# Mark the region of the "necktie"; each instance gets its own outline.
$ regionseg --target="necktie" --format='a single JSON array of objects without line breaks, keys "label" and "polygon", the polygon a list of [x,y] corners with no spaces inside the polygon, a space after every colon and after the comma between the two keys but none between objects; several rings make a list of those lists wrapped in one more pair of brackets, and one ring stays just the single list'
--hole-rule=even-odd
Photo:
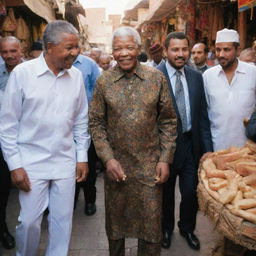
[{"label": "necktie", "polygon": [[183,132],[186,132],[187,130],[187,116],[186,111],[185,98],[183,85],[181,79],[181,71],[178,71],[178,69],[175,73],[176,77],[175,90],[175,96],[176,102],[180,116],[182,124],[182,128]]}]

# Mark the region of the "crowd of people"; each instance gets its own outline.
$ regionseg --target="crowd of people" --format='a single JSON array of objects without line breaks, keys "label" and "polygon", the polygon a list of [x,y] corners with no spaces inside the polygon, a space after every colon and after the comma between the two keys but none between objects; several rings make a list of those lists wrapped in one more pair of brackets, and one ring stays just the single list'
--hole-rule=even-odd
[{"label": "crowd of people", "polygon": [[[47,25],[42,42],[36,42],[30,55],[32,60],[24,60],[19,40],[11,35],[0,40],[0,52],[2,60],[0,67],[0,140],[1,144],[0,197],[0,240],[4,248],[11,249],[17,246],[17,256],[36,256],[40,239],[42,216],[48,211],[48,240],[46,256],[63,256],[68,254],[73,212],[76,207],[79,191],[82,187],[85,201],[84,212],[88,216],[96,213],[96,168],[104,170],[106,229],[110,256],[125,256],[125,237],[138,238],[138,256],[160,256],[161,248],[170,248],[175,224],[175,186],[178,177],[181,197],[178,225],[180,233],[192,250],[200,250],[200,241],[195,232],[198,207],[197,192],[199,161],[212,152],[235,146],[243,146],[247,137],[256,141],[256,45],[241,51],[238,32],[231,29],[224,29],[217,32],[214,53],[209,54],[207,46],[200,42],[191,46],[188,38],[183,32],[170,32],[163,45],[154,42],[149,49],[150,59],[141,50],[141,39],[139,33],[131,27],[119,27],[112,35],[112,56],[95,47],[88,54],[80,51],[78,31],[67,21],[54,21]],[[6,220],[6,209],[11,183],[19,189],[20,212],[15,237],[9,232]],[[248,126],[244,127],[244,119],[250,119]],[[208,59],[214,54],[215,64]]]}]

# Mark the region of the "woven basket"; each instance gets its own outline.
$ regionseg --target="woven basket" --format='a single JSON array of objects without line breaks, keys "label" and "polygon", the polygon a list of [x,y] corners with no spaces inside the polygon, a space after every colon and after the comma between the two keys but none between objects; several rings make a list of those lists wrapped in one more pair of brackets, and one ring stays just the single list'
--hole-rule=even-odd
[{"label": "woven basket", "polygon": [[215,224],[218,231],[222,233],[225,237],[231,240],[235,243],[245,247],[251,250],[256,250],[256,225],[245,220],[231,213],[224,205],[217,201],[209,194],[205,188],[200,176],[199,174],[199,182],[197,192],[198,190],[198,198],[200,210],[212,220]]}]

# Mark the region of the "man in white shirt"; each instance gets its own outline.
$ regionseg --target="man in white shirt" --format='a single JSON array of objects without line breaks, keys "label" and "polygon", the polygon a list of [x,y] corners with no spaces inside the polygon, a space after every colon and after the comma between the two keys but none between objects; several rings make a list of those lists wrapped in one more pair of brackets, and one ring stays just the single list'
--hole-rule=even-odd
[{"label": "man in white shirt", "polygon": [[[6,211],[10,189],[11,189],[11,179],[9,170],[6,163],[3,158],[2,152],[0,149],[0,240],[3,247],[7,249],[13,249],[15,246],[15,240],[13,236],[9,232],[6,221]],[[22,55],[20,41],[16,38],[12,36],[8,36],[0,39],[0,53],[2,57],[4,62],[0,66],[0,106],[7,82],[11,72],[16,66],[22,62]]]},{"label": "man in white shirt", "polygon": [[71,232],[73,207],[75,187],[75,180],[80,181],[85,179],[88,172],[87,159],[87,152],[90,142],[90,137],[88,133],[88,108],[83,80],[81,72],[71,65],[79,53],[78,39],[78,32],[72,25],[65,21],[56,21],[48,24],[43,36],[44,52],[36,59],[22,63],[13,70],[8,81],[2,103],[0,118],[0,140],[5,159],[8,165],[13,183],[18,187],[21,210],[18,219],[20,223],[16,228],[17,256],[36,256],[40,238],[40,228],[44,210],[48,207],[49,211],[48,221],[49,225],[49,240],[46,252],[46,256],[67,256]]},{"label": "man in white shirt", "polygon": [[239,61],[237,57],[239,54],[240,49],[239,44],[239,36],[236,30],[223,29],[223,30],[217,32],[215,50],[219,65],[218,65],[207,70],[203,75],[208,108],[208,112],[211,125],[211,129],[214,151],[225,149],[231,146],[243,146],[246,140],[245,129],[243,122],[244,119],[250,117],[255,107],[256,99],[256,67],[252,65]]}]

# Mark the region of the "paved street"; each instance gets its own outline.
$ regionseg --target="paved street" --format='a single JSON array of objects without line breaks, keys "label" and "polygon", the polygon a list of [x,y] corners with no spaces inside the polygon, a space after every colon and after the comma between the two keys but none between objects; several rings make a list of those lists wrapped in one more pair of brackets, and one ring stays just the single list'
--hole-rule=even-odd
[{"label": "paved street", "polygon": [[[81,192],[77,207],[74,213],[72,237],[70,247],[70,256],[108,256],[108,246],[104,224],[104,204],[103,181],[103,174],[100,173],[97,180],[97,213],[93,216],[86,216],[83,212],[84,204],[82,194]],[[201,250],[197,252],[190,249],[183,238],[179,235],[177,227],[173,236],[171,248],[168,250],[162,249],[161,256],[210,256],[216,240],[218,237],[217,233],[213,230],[213,225],[209,222],[207,218],[200,213],[198,216],[198,220],[196,233],[200,239],[201,243]],[[17,222],[17,217],[19,209],[17,194],[17,190],[13,188],[10,198],[7,214],[10,231],[14,234],[15,226]],[[38,256],[44,255],[44,251],[47,241],[47,219],[44,218],[42,226],[42,236]],[[137,244],[136,239],[127,239],[126,244],[126,256],[136,256]],[[0,251],[0,256],[12,256],[15,254],[15,250],[2,250],[2,254]]]}]

